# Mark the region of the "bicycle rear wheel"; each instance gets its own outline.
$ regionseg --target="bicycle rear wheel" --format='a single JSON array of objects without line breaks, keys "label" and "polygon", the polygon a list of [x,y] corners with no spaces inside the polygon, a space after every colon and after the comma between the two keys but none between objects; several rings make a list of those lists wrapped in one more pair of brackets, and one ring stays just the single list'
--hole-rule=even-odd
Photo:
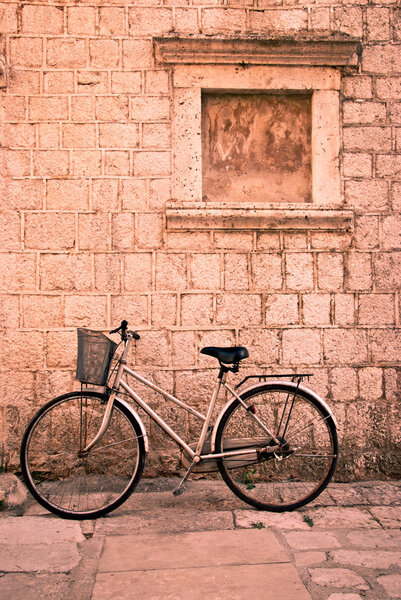
[{"label": "bicycle rear wheel", "polygon": [[135,488],[141,476],[144,467],[145,451],[141,428],[134,416],[123,404],[115,400],[110,424],[105,434],[88,453],[82,454],[81,450],[94,438],[101,425],[107,400],[106,395],[86,391],[67,394],[54,399],[41,408],[31,421],[23,437],[20,457],[22,471],[26,485],[36,500],[48,510],[64,518],[73,519],[93,519],[112,511],[125,501]]},{"label": "bicycle rear wheel", "polygon": [[[338,443],[335,422],[326,407],[306,391],[290,384],[272,382],[260,385],[240,396],[251,409],[246,410],[238,399],[229,405],[221,420],[216,433],[216,452],[222,452],[223,448],[242,449],[254,449],[252,454],[218,460],[218,467],[225,482],[236,495],[249,504],[259,509],[280,512],[297,509],[315,499],[328,484],[334,472],[338,455]],[[273,451],[268,448],[277,448],[277,442],[254,420],[253,413],[264,423],[271,433],[279,439],[279,448]]]}]

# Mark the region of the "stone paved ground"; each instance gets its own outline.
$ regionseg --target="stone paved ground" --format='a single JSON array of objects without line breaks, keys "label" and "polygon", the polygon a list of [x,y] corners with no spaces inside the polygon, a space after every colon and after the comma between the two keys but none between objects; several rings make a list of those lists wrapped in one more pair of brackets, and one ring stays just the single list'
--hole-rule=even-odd
[{"label": "stone paved ground", "polygon": [[42,599],[90,600],[105,538],[109,536],[125,536],[137,533],[165,533],[259,528],[273,532],[293,563],[313,600],[392,600],[401,598],[401,484],[394,482],[379,483],[333,484],[314,503],[296,512],[280,514],[260,512],[250,509],[232,494],[221,481],[191,481],[186,493],[176,499],[171,493],[175,483],[171,480],[149,480],[140,483],[138,490],[123,506],[112,514],[95,522],[67,522],[49,515],[30,499],[24,508],[24,516],[16,517],[9,511],[0,512],[0,597],[15,600],[32,600],[40,595]]}]

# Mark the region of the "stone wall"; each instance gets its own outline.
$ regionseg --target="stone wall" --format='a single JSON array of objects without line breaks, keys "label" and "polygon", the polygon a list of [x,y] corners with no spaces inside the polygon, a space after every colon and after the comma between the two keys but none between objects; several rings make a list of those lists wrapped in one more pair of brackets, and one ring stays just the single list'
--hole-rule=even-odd
[{"label": "stone wall", "polygon": [[[60,2],[0,2],[1,47],[7,65],[0,78],[2,90],[1,296],[1,367],[0,435],[2,468],[17,469],[19,440],[29,418],[44,401],[77,385],[74,381],[77,325],[109,330],[125,318],[142,335],[132,358],[139,369],[176,394],[203,408],[214,381],[214,361],[198,354],[202,345],[248,345],[251,354],[245,371],[313,371],[312,387],[332,404],[338,417],[343,451],[339,478],[396,476],[400,463],[399,402],[400,320],[401,244],[401,9],[392,0],[336,2],[331,0],[312,3],[253,0],[120,0]],[[217,35],[303,35],[321,31],[346,33],[364,40],[357,69],[343,69],[341,88],[341,150],[340,161],[343,208],[353,211],[352,229],[301,229],[171,230],[166,227],[165,204],[171,200],[172,148],[172,69],[155,64],[152,37],[167,33]],[[178,453],[155,426],[148,424],[152,449],[147,473],[176,472]],[[163,400],[159,405],[161,414],[193,435],[192,423],[185,415],[175,418]]]}]

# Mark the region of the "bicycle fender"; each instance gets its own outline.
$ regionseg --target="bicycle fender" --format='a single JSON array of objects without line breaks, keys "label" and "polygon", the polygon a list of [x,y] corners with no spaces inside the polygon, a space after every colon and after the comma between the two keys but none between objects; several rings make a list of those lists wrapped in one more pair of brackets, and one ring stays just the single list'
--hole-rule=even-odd
[{"label": "bicycle fender", "polygon": [[130,404],[120,397],[116,395],[116,398],[132,415],[137,421],[140,427],[142,434],[143,439],[144,441],[145,451],[148,452],[149,450],[149,442],[145,427],[142,420],[135,410],[134,410]]},{"label": "bicycle fender", "polygon": [[[297,389],[301,390],[310,395],[319,403],[320,403],[329,414],[337,429],[338,427],[338,422],[332,410],[326,402],[317,394],[305,386],[299,385],[295,382],[279,380],[272,380],[270,381],[251,385],[239,391],[238,395],[241,396],[245,393],[255,390],[260,387],[268,385],[271,386],[284,384],[289,387],[292,387],[296,391]],[[215,440],[218,427],[223,416],[226,411],[237,399],[234,395],[223,407],[218,416],[214,425],[211,438],[211,452],[215,452]]]}]

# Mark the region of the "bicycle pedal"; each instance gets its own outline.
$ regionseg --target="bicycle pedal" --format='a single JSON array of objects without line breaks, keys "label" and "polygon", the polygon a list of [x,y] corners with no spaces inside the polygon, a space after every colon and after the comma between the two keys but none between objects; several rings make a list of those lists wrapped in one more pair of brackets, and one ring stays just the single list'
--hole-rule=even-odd
[{"label": "bicycle pedal", "polygon": [[185,492],[185,486],[180,486],[176,488],[172,492],[174,496],[178,496]]}]

